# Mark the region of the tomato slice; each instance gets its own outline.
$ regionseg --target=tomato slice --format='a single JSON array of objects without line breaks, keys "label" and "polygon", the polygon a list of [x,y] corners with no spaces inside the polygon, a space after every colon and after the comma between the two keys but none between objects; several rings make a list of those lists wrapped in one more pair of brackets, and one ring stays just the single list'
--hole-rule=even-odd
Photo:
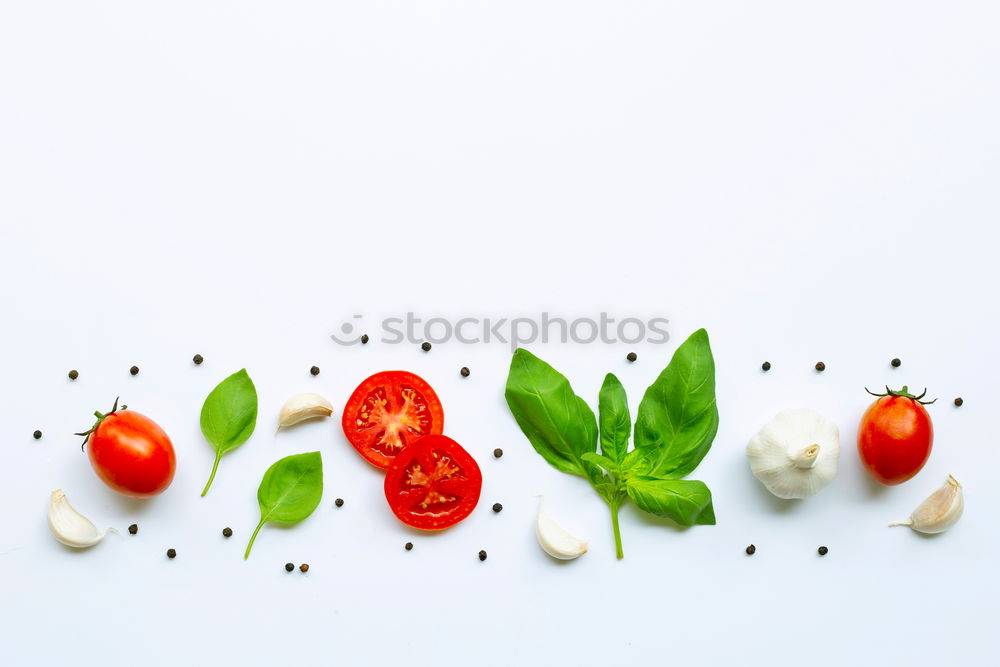
[{"label": "tomato slice", "polygon": [[433,389],[420,376],[404,371],[384,371],[367,378],[355,389],[344,408],[342,426],[347,439],[366,460],[379,468],[386,469],[400,451],[409,444],[422,436],[442,433],[444,416],[441,403]]},{"label": "tomato slice", "polygon": [[479,501],[482,485],[481,471],[475,460],[455,441],[445,435],[427,435],[409,445],[398,454],[387,472],[384,485],[386,498],[394,514],[407,525],[424,530],[441,530],[456,524],[471,514]]}]

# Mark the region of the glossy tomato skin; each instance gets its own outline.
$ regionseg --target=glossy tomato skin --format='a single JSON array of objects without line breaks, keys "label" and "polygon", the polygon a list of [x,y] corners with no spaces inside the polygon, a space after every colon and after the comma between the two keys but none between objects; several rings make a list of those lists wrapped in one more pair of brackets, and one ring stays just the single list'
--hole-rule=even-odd
[{"label": "glossy tomato skin", "polygon": [[923,405],[909,396],[882,396],[872,404],[863,415],[858,432],[858,449],[860,457],[867,470],[879,483],[890,486],[900,484],[914,477],[923,467],[931,452],[933,441],[933,426],[929,415]]},{"label": "glossy tomato skin", "polygon": [[475,509],[481,495],[482,479],[480,468],[471,455],[455,441],[447,436],[434,434],[425,436],[406,446],[396,457],[387,471],[384,484],[385,495],[392,511],[403,523],[421,530],[434,531],[446,529],[465,519]]},{"label": "glossy tomato skin", "polygon": [[355,389],[345,406],[342,417],[342,428],[349,442],[370,464],[386,470],[397,454],[406,446],[423,436],[442,433],[444,420],[443,407],[433,388],[419,376],[406,371],[383,371],[370,376]]},{"label": "glossy tomato skin", "polygon": [[100,478],[117,493],[138,498],[147,498],[163,492],[171,483],[175,474],[176,460],[174,449],[168,436],[154,421],[139,413],[128,410],[120,410],[106,416],[98,425],[87,441],[88,453],[92,466]]}]

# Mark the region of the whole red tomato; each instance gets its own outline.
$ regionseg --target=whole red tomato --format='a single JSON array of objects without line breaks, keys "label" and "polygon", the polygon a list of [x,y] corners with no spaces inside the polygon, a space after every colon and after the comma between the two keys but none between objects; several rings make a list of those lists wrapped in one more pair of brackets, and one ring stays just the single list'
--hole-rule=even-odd
[{"label": "whole red tomato", "polygon": [[922,469],[931,452],[933,440],[933,428],[930,417],[921,400],[927,391],[917,397],[909,393],[905,385],[900,391],[890,390],[887,386],[885,394],[872,394],[879,397],[865,412],[861,421],[858,434],[858,449],[861,460],[871,475],[880,483],[886,485],[898,485],[912,478]]},{"label": "whole red tomato", "polygon": [[175,452],[168,436],[153,420],[124,406],[119,411],[117,400],[113,409],[108,415],[97,412],[98,422],[90,431],[77,435],[86,435],[90,461],[98,476],[110,487],[117,492],[131,497],[144,498],[157,495],[169,486],[174,476],[176,464]]}]

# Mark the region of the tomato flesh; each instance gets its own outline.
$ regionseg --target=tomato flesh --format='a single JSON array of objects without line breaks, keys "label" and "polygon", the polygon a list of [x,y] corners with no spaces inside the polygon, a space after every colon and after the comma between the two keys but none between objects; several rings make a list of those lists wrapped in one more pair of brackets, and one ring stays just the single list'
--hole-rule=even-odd
[{"label": "tomato flesh", "polygon": [[87,450],[92,467],[101,479],[116,492],[132,497],[143,498],[154,496],[164,491],[172,482],[176,467],[176,456],[170,439],[160,426],[148,417],[134,411],[122,410],[111,413],[102,419],[87,441]]},{"label": "tomato flesh", "polygon": [[356,388],[346,404],[342,418],[342,424],[345,435],[354,448],[368,461],[379,468],[386,469],[405,447],[422,436],[442,433],[444,417],[441,403],[433,389],[420,376],[404,371],[384,371],[369,377]]},{"label": "tomato flesh", "polygon": [[386,498],[394,514],[405,524],[423,530],[441,530],[456,524],[470,515],[478,503],[482,486],[482,476],[478,464],[458,443],[444,435],[428,435],[407,446],[398,454],[387,472],[384,485]]},{"label": "tomato flesh", "polygon": [[868,472],[880,483],[886,485],[898,485],[914,477],[923,467],[930,455],[933,442],[933,428],[930,417],[925,408],[918,401],[907,396],[882,396],[870,406],[862,417],[858,435],[858,448],[860,457]]}]

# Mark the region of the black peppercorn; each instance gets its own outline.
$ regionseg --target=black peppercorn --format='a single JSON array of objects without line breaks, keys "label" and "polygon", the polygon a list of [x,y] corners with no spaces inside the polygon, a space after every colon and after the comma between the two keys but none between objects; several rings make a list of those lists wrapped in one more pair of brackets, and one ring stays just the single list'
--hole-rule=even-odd
[{"label": "black peppercorn", "polygon": [[79,373],[78,371],[74,369],[75,370],[70,370],[68,374],[69,379],[74,380],[75,380],[79,377]]},{"label": "black peppercorn", "polygon": [[479,560],[484,562],[487,558],[487,552],[484,550],[480,550],[478,554]]},{"label": "black peppercorn", "polygon": [[501,458],[503,455],[503,450],[499,448],[495,448],[497,449],[494,449],[493,454],[495,458]]},{"label": "black peppercorn", "polygon": [[771,368],[771,363],[768,361],[766,361],[762,363],[761,367],[764,372],[769,371]]},{"label": "black peppercorn", "polygon": [[370,340],[368,335],[367,334],[363,334],[360,339],[361,344],[367,344]]},{"label": "black peppercorn", "polygon": [[335,504],[338,508],[339,507],[343,506],[344,502],[343,498],[338,498],[335,500]]},{"label": "black peppercorn", "polygon": [[829,549],[825,546],[820,546],[818,549],[818,553],[820,556],[824,556],[828,553]]},{"label": "black peppercorn", "polygon": [[197,365],[200,365],[203,361],[204,360],[201,354],[195,354],[193,358],[193,363]]},{"label": "black peppercorn", "polygon": [[898,358],[893,358],[890,363],[892,367],[897,368],[901,366],[901,360]]},{"label": "black peppercorn", "polygon": [[626,357],[629,362],[635,362],[637,359],[637,354],[633,352],[629,352]]},{"label": "black peppercorn", "polygon": [[460,370],[460,375],[463,377],[469,377],[470,373],[470,369],[467,367],[462,367]]},{"label": "black peppercorn", "polygon": [[747,546],[745,550],[747,555],[752,555],[755,553],[756,549],[755,545],[751,544],[752,545]]},{"label": "black peppercorn", "polygon": [[134,376],[138,374],[139,370],[138,366],[134,365],[129,370],[130,374]]},{"label": "black peppercorn", "polygon": [[954,399],[954,404],[957,408],[958,407],[962,406],[964,402],[962,398],[958,397]]},{"label": "black peppercorn", "polygon": [[305,563],[302,563],[299,568],[302,573],[306,573],[309,569],[309,565]]},{"label": "black peppercorn", "polygon": [[495,513],[500,513],[498,512],[502,511],[503,507],[501,503],[498,502],[493,504],[492,508]]},{"label": "black peppercorn", "polygon": [[289,562],[287,563],[286,563],[284,567],[287,572],[291,572],[293,571],[295,567],[293,563]]},{"label": "black peppercorn", "polygon": [[310,374],[314,376],[318,375],[320,372],[320,370],[318,366],[313,365],[310,369]]},{"label": "black peppercorn", "polygon": [[134,524],[132,524],[128,526],[128,530],[129,534],[133,535],[137,534],[138,530],[138,528],[137,524],[132,523]]},{"label": "black peppercorn", "polygon": [[222,533],[224,537],[228,538],[232,536],[233,534],[233,530],[229,527],[227,527],[223,529]]},{"label": "black peppercorn", "polygon": [[39,430],[34,430],[33,435],[34,439],[39,440],[42,436],[42,432]]},{"label": "black peppercorn", "polygon": [[421,346],[421,349],[425,352],[427,352],[431,350],[432,346],[430,342],[423,342]]},{"label": "black peppercorn", "polygon": [[821,361],[816,363],[815,367],[816,371],[821,372],[825,370],[826,366],[824,362]]},{"label": "black peppercorn", "polygon": [[169,548],[166,553],[167,557],[171,559],[175,558],[177,554],[175,549],[171,548]]},{"label": "black peppercorn", "polygon": [[409,551],[413,549],[413,543],[411,542],[407,542],[404,546],[405,550]]}]

